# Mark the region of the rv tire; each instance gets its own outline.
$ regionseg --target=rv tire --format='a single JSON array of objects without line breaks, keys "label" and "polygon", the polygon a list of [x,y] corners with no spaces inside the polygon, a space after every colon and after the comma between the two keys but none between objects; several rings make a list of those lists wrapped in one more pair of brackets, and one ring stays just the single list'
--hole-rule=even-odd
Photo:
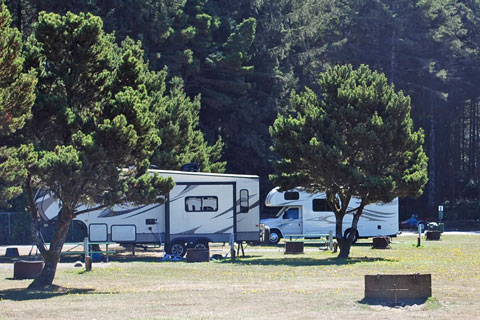
[{"label": "rv tire", "polygon": [[282,236],[281,232],[277,229],[271,229],[270,232],[269,239],[269,243],[274,244],[278,244],[278,243],[282,237]]},{"label": "rv tire", "polygon": [[[349,234],[353,231],[351,230],[353,229],[349,228],[345,230],[344,234],[344,238],[348,239],[347,238],[351,235]],[[358,236],[358,231],[356,231],[354,236],[353,239],[352,243],[356,243],[358,239],[359,235]]]},{"label": "rv tire", "polygon": [[185,242],[181,240],[177,240],[168,245],[167,248],[166,252],[169,254],[180,257],[183,257],[186,253],[186,247]]},{"label": "rv tire", "polygon": [[209,247],[209,242],[206,240],[198,240],[194,242],[193,247],[193,248],[198,249],[208,249]]}]

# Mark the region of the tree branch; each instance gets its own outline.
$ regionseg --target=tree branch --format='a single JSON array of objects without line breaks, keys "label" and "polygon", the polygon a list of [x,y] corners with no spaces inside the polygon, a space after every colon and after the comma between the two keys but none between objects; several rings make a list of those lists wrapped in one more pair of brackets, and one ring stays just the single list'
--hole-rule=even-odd
[{"label": "tree branch", "polygon": [[36,206],[31,185],[31,175],[32,174],[28,173],[27,178],[25,182],[24,188],[27,194],[27,199],[29,208],[29,212],[31,216],[31,233],[33,240],[41,254],[43,256],[47,255],[47,251],[42,237],[39,237],[40,232],[38,223],[39,217],[38,210]]},{"label": "tree branch", "polygon": [[76,212],[74,212],[74,217],[75,217],[82,214],[94,211],[105,208],[110,207],[106,205],[102,205],[97,207],[96,207],[83,210]]}]

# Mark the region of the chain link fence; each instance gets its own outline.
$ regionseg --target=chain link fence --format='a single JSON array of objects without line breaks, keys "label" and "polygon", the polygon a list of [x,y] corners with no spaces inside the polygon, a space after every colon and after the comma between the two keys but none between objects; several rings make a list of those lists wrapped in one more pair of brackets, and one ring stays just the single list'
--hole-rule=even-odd
[{"label": "chain link fence", "polygon": [[0,212],[0,245],[17,244],[29,244],[33,241],[31,239],[30,226],[30,217],[28,213],[16,212]]},{"label": "chain link fence", "polygon": [[[0,212],[0,245],[9,245],[32,244],[31,230],[30,226],[31,220],[29,213],[21,212]],[[66,242],[82,242],[87,233],[85,225],[77,221],[72,221],[67,237]],[[50,242],[55,232],[55,226],[53,222],[49,224],[45,223],[41,228],[41,233],[45,242]]]}]

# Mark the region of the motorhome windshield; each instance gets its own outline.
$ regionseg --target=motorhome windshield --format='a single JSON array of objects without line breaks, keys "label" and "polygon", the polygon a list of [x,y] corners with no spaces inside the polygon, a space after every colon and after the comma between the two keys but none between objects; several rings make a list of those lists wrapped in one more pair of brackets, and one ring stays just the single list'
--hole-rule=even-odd
[{"label": "motorhome windshield", "polygon": [[284,219],[298,219],[299,217],[299,208],[295,207],[282,207],[284,208],[280,209],[276,216],[278,219],[278,217],[282,217]]}]

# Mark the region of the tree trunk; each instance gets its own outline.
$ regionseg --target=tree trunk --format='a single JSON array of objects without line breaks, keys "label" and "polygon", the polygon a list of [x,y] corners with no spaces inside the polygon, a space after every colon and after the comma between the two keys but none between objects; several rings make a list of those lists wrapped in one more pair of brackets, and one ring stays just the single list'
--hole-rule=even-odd
[{"label": "tree trunk", "polygon": [[340,213],[339,212],[336,216],[336,237],[338,245],[338,246],[340,250],[338,257],[339,258],[348,258],[350,251],[351,246],[351,242],[349,242],[349,239],[343,237],[343,220],[344,214]]},{"label": "tree trunk", "polygon": [[49,250],[42,252],[42,256],[45,264],[43,269],[40,275],[29,285],[28,289],[41,289],[52,285],[55,276],[58,263],[60,259],[60,254],[64,245],[69,228],[73,215],[69,214],[65,214],[66,212],[64,211],[60,214],[59,214],[54,237],[51,242]]},{"label": "tree trunk", "polygon": [[[394,84],[395,82],[395,72],[396,58],[395,54],[396,46],[396,30],[395,19],[393,18],[392,21],[392,29],[391,46],[391,50],[390,71],[390,84]],[[395,16],[396,11],[395,0],[392,0],[391,3],[392,17],[396,17]]]},{"label": "tree trunk", "polygon": [[[350,253],[351,246],[354,240],[355,236],[357,232],[357,228],[359,219],[363,212],[363,209],[365,206],[363,202],[362,203],[353,216],[352,224],[350,229],[352,230],[347,238],[346,238],[341,235],[342,229],[342,225],[340,223],[340,234],[338,231],[338,220],[336,226],[337,228],[337,241],[340,248],[340,252],[338,256],[340,258],[348,258]],[[339,233],[341,236],[339,237]]]},{"label": "tree trunk", "polygon": [[340,251],[338,257],[339,258],[348,258],[349,256],[352,243],[348,238],[344,238],[343,235],[341,238],[337,237],[338,247],[339,245]]},{"label": "tree trunk", "polygon": [[436,157],[436,127],[435,118],[434,107],[431,94],[428,99],[430,115],[430,137],[429,160],[428,171],[429,169],[428,196],[428,201],[429,215],[433,217],[436,212]]}]

